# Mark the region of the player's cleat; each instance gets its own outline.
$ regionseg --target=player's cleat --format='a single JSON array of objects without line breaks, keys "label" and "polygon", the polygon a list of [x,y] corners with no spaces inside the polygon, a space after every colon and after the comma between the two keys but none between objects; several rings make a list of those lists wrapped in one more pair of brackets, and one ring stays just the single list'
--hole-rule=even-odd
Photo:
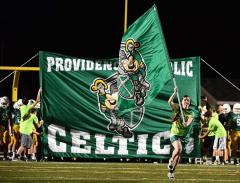
[{"label": "player's cleat", "polygon": [[234,165],[239,165],[239,163],[237,159],[234,159]]},{"label": "player's cleat", "polygon": [[3,161],[7,161],[8,159],[5,155],[2,159]]},{"label": "player's cleat", "polygon": [[16,155],[12,158],[12,161],[19,161],[20,160],[20,156],[18,154],[14,154]]},{"label": "player's cleat", "polygon": [[31,157],[31,161],[37,161],[36,157]]},{"label": "player's cleat", "polygon": [[12,152],[8,152],[7,154],[7,158],[10,160],[11,160],[12,154]]},{"label": "player's cleat", "polygon": [[220,165],[221,164],[220,161],[216,161],[218,160],[214,161],[213,165]]},{"label": "player's cleat", "polygon": [[174,180],[174,178],[175,180],[174,173],[169,171],[167,175],[170,180]]},{"label": "player's cleat", "polygon": [[167,175],[170,180],[173,180],[174,178],[174,172],[173,174],[174,170],[174,167],[172,158],[170,158],[169,161],[167,168],[168,166],[168,174]]},{"label": "player's cleat", "polygon": [[225,163],[223,164],[228,165],[229,163],[229,161],[227,160],[223,162]]},{"label": "player's cleat", "polygon": [[19,158],[15,156],[15,157],[12,158],[12,161],[19,161]]}]

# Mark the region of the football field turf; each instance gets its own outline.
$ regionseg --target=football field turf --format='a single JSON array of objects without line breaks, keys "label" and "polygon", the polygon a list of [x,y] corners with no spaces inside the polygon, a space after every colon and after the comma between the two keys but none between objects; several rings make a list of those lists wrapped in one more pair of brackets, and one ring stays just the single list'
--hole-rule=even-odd
[{"label": "football field turf", "polygon": [[68,182],[99,183],[119,183],[117,182],[144,183],[181,182],[240,182],[240,166],[232,165],[217,166],[211,165],[179,164],[175,173],[175,180],[173,181],[168,180],[167,176],[167,164],[156,163],[104,163],[100,162],[96,163],[76,162],[26,162],[20,161],[16,162],[6,161],[0,161],[0,182],[39,182],[43,183],[50,182]]}]

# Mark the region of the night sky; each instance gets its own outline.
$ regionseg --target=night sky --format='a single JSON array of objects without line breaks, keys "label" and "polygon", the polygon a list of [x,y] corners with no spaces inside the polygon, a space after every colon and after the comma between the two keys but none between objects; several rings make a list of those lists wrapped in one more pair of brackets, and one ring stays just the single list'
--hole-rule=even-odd
[{"label": "night sky", "polygon": [[[118,57],[119,46],[124,30],[124,0],[93,0],[79,1],[69,0],[64,2],[55,0],[33,0],[31,1],[5,1],[0,3],[0,40],[1,46],[0,55],[0,65],[20,66],[40,50],[59,53],[82,58],[112,58]],[[213,3],[201,1],[177,2],[173,1],[147,0],[128,0],[128,27],[132,23],[146,11],[155,3],[157,6],[170,58],[178,58],[194,56],[200,56],[222,74],[229,79],[234,78],[240,78],[237,68],[238,63],[240,34],[239,24],[240,20],[240,13],[237,3],[233,4],[224,1]],[[37,73],[32,74],[26,73],[22,73],[20,81],[20,96],[25,95],[34,97],[39,86]],[[0,96],[8,94],[11,90],[12,76],[0,84]],[[201,64],[201,73],[202,77],[220,77],[212,70],[204,64]],[[26,66],[38,66],[38,59],[37,58]],[[11,72],[0,71],[0,80]]]}]

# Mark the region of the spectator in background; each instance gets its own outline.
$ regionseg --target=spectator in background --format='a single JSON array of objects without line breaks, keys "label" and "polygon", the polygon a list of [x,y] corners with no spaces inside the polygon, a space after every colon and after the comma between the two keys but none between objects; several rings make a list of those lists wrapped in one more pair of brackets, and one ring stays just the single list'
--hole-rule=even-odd
[{"label": "spectator in background", "polygon": [[[213,151],[213,147],[215,136],[216,135],[212,132],[210,132],[205,138],[201,139],[202,144],[203,160],[204,162],[208,163],[208,157],[211,157],[211,161],[210,163],[214,162],[213,155],[212,157]],[[208,121],[206,120],[202,120],[201,135],[205,134],[208,130]]]},{"label": "spectator in background", "polygon": [[29,150],[32,144],[32,139],[31,135],[33,132],[34,127],[34,123],[36,123],[40,128],[41,124],[42,123],[38,124],[38,119],[36,115],[36,111],[34,108],[40,100],[41,94],[41,89],[39,89],[38,94],[36,99],[32,105],[28,105],[28,101],[25,97],[22,101],[23,105],[20,108],[21,118],[20,125],[21,143],[21,144],[16,155],[16,158],[12,160],[14,160],[19,159],[17,158],[21,157],[22,153],[26,147]]},{"label": "spectator in background", "polygon": [[224,151],[226,147],[226,131],[216,115],[213,111],[209,110],[204,114],[205,120],[209,121],[208,122],[208,128],[207,132],[202,135],[199,136],[199,138],[204,138],[210,133],[214,133],[215,135],[215,137],[213,147],[213,156],[215,164],[219,163],[215,158],[218,156],[221,164],[222,163],[224,163],[224,159],[223,157]]},{"label": "spectator in background", "polygon": [[36,115],[37,114],[36,109],[32,108],[31,108],[29,112],[29,113],[28,117],[27,117],[20,122],[20,126],[21,140],[21,144],[17,152],[16,157],[16,158],[20,157],[22,153],[25,149],[29,151],[26,151],[27,155],[27,160],[30,160],[32,154],[30,149],[33,143],[32,137],[31,136],[33,132],[34,126],[34,122],[38,127],[38,128],[43,124],[41,120],[40,124],[38,123],[38,119]]},{"label": "spectator in background", "polygon": [[224,113],[225,109],[224,109],[223,105],[216,105],[216,113],[217,111],[219,121],[221,122],[225,129],[227,133],[226,140],[226,147],[224,151],[224,158],[225,164],[228,164],[229,162],[229,154],[230,152],[228,144],[229,144],[229,140],[227,139],[230,139],[228,134],[227,123],[227,113]]},{"label": "spectator in background", "polygon": [[[211,157],[211,161],[210,164],[215,161],[215,160],[212,155],[213,155],[213,147],[215,136],[216,135],[212,132],[209,132],[207,136],[206,137],[201,139],[202,147],[201,145],[202,149],[203,159],[204,163],[208,164],[208,157]],[[207,99],[207,97],[202,97],[201,104],[201,106],[199,107],[201,114],[201,135],[205,134],[207,132],[208,128],[208,123],[209,121],[205,119],[204,114],[209,110],[213,110]]]}]

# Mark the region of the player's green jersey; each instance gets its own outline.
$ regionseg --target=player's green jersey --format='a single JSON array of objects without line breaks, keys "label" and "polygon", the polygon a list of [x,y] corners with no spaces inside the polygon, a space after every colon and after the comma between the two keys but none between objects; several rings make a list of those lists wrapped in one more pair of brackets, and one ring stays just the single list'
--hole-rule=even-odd
[{"label": "player's green jersey", "polygon": [[19,109],[14,109],[13,114],[14,114],[13,123],[15,124],[19,124],[21,119],[21,114]]},{"label": "player's green jersey", "polygon": [[10,119],[11,121],[12,113],[12,109],[9,107],[5,108],[4,110],[4,108],[0,108],[0,125],[5,126],[3,127],[8,127],[8,120]]},{"label": "player's green jersey", "polygon": [[232,112],[229,114],[229,116],[228,121],[230,129],[236,131],[240,131],[240,114],[236,114]]}]

